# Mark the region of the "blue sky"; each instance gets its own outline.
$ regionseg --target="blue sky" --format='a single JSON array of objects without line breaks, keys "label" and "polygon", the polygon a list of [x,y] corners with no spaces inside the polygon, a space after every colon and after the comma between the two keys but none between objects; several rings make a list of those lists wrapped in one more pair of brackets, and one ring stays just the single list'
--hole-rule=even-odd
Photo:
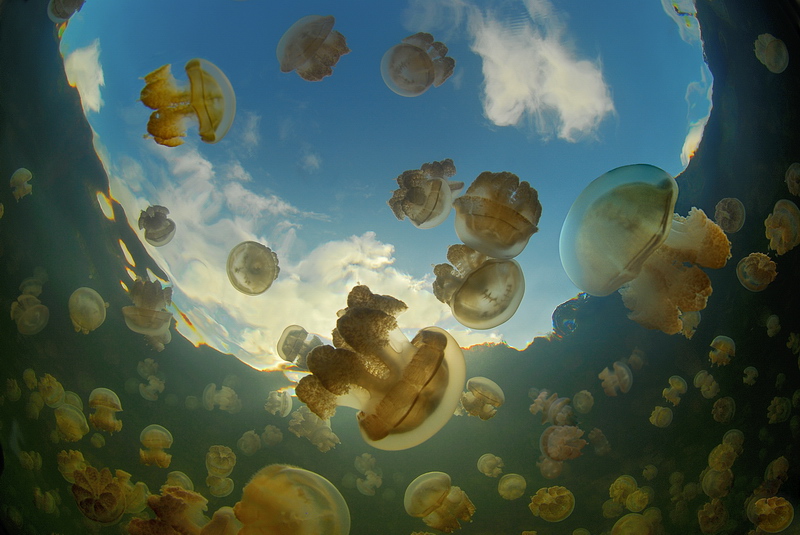
[{"label": "blue sky", "polygon": [[[167,206],[179,230],[170,245],[148,250],[170,276],[175,303],[203,332],[196,335],[179,322],[178,329],[194,342],[203,341],[261,368],[274,364],[276,341],[285,326],[294,323],[327,337],[349,290],[357,281],[404,300],[410,307],[398,320],[409,332],[434,323],[450,330],[461,345],[504,340],[518,349],[550,330],[552,309],[578,292],[563,272],[558,255],[558,235],[570,204],[588,182],[615,167],[635,163],[655,164],[676,176],[685,166],[684,142],[697,135],[709,110],[710,76],[704,67],[695,21],[654,0],[593,3],[541,0],[490,2],[439,0],[400,2],[296,2],[278,8],[262,0],[170,0],[90,2],[70,21],[61,43],[68,75],[80,91],[97,149],[111,177],[111,195],[124,206],[134,229],[139,211],[152,203]],[[422,230],[395,219],[386,203],[401,172],[445,157],[455,160],[456,179],[469,184],[482,171],[512,171],[538,190],[543,209],[538,231],[517,259],[526,274],[526,295],[515,317],[494,330],[474,332],[460,326],[431,293],[432,265],[444,262],[447,246],[458,242],[451,217],[436,229]],[[163,148],[143,136],[150,111],[138,101],[144,75],[168,62],[179,82],[187,82],[182,65],[195,56],[214,62],[230,79],[237,97],[237,116],[227,137],[213,146],[200,142],[194,126],[181,147]],[[339,60],[332,77],[313,83],[279,70],[274,47],[293,22],[308,14],[333,15],[352,52]],[[415,99],[398,96],[382,83],[379,61],[387,49],[420,30],[445,43],[456,63],[453,77]],[[224,273],[228,250],[245,239],[263,242],[278,253],[282,273],[271,289],[256,298],[238,294]]]}]

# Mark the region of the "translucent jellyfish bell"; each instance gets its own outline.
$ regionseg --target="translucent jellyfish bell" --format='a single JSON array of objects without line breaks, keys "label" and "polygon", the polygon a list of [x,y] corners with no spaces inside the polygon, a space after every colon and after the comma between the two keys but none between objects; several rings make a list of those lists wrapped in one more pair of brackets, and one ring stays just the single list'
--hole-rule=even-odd
[{"label": "translucent jellyfish bell", "polygon": [[463,188],[464,183],[447,180],[457,172],[451,158],[446,160],[423,164],[419,170],[407,170],[397,177],[396,181],[399,188],[393,191],[391,199],[387,202],[398,220],[404,220],[407,216],[414,226],[422,229],[433,228],[446,220],[452,208],[454,196]]},{"label": "translucent jellyfish bell", "polygon": [[165,207],[158,205],[153,205],[141,211],[138,221],[138,227],[145,230],[144,236],[146,241],[153,246],[159,247],[168,244],[173,238],[176,231],[176,227],[175,222],[168,218],[169,210]]},{"label": "translucent jellyfish bell", "polygon": [[389,49],[384,55],[381,62],[381,75],[387,87],[397,94],[406,97],[414,97],[422,94],[432,85],[436,87],[442,85],[453,72],[456,60],[447,56],[448,49],[443,43],[435,41],[431,34],[421,32],[405,38],[398,44]]},{"label": "translucent jellyfish bell", "polygon": [[247,295],[258,295],[266,291],[272,284],[280,272],[277,255],[268,247],[254,241],[247,241],[239,244],[231,250],[227,262],[226,270],[231,284],[239,291]]},{"label": "translucent jellyfish bell", "polygon": [[15,200],[18,201],[22,198],[32,193],[32,186],[28,183],[32,178],[32,174],[27,168],[18,168],[12,175],[10,182],[10,186]]},{"label": "translucent jellyfish bell", "polygon": [[789,59],[788,50],[784,42],[767,33],[758,36],[754,44],[754,51],[757,58],[770,72],[778,74],[783,72],[787,68]]},{"label": "translucent jellyfish bell", "polygon": [[350,52],[344,36],[333,28],[336,19],[332,16],[309,15],[298,20],[283,34],[276,48],[276,53],[282,72],[296,71],[300,77],[308,81],[319,81],[332,74],[332,67],[336,65],[340,57]]},{"label": "translucent jellyfish bell", "polygon": [[561,230],[559,250],[562,264],[568,276],[577,287],[591,295],[600,296],[609,295],[627,282],[637,277],[645,260],[665,241],[670,231],[678,189],[675,181],[668,173],[652,165],[638,164],[619,167],[597,178],[584,189],[572,205]]},{"label": "translucent jellyfish bell", "polygon": [[739,231],[744,224],[746,217],[746,212],[743,203],[737,198],[728,197],[720,200],[715,207],[715,221],[726,233],[731,234]]},{"label": "translucent jellyfish bell", "polygon": [[297,325],[290,325],[285,328],[277,344],[277,351],[280,357],[285,361],[293,363],[299,368],[304,370],[307,369],[306,362],[306,358],[309,352],[314,348],[324,344],[318,336],[311,334],[301,326]]},{"label": "translucent jellyfish bell", "polygon": [[24,335],[33,335],[38,333],[47,325],[49,318],[49,309],[44,305],[35,297],[29,294],[22,294],[11,304],[11,319],[15,321],[19,332]]},{"label": "translucent jellyfish bell", "polygon": [[195,117],[199,123],[199,133],[202,140],[207,143],[216,143],[225,136],[232,124],[235,115],[236,101],[234,90],[225,74],[215,65],[203,59],[195,58],[186,63],[185,70],[189,79],[189,87],[179,86],[171,73],[171,65],[167,64],[146,75],[144,79],[146,83],[139,96],[143,104],[154,110],[148,122],[147,131],[159,144],[171,147],[181,145],[186,134],[186,121]]},{"label": "translucent jellyfish bell", "polygon": [[102,325],[106,317],[106,309],[109,305],[102,298],[99,293],[91,288],[86,287],[82,287],[75,290],[70,297],[68,305],[70,317],[76,332],[80,332],[87,334]]},{"label": "translucent jellyfish bell", "polygon": [[421,518],[425,524],[435,529],[448,533],[452,532],[461,527],[459,520],[470,521],[475,511],[475,507],[466,494],[459,487],[451,485],[451,479],[448,474],[441,472],[429,472],[419,476],[408,485],[404,495],[404,506],[407,513],[411,516]]}]

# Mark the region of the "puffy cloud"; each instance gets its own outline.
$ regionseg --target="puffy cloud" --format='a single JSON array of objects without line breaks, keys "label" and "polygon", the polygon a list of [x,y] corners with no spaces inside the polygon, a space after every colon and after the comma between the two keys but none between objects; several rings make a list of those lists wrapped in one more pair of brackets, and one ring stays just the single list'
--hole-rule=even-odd
[{"label": "puffy cloud", "polygon": [[309,150],[305,150],[303,155],[301,159],[301,167],[304,171],[309,172],[313,172],[319,170],[321,166],[322,162],[321,155],[314,153]]},{"label": "puffy cloud", "polygon": [[261,119],[261,116],[253,112],[244,112],[241,124],[241,135],[240,133],[241,142],[240,147],[247,153],[252,153],[258,146],[260,142],[260,134],[259,127]]},{"label": "puffy cloud", "polygon": [[75,50],[67,55],[64,61],[64,65],[69,84],[77,89],[80,95],[84,112],[99,112],[103,104],[103,100],[101,96],[101,88],[104,84],[104,76],[102,67],[99,60],[100,50],[100,44],[99,39],[95,39],[90,45]]}]

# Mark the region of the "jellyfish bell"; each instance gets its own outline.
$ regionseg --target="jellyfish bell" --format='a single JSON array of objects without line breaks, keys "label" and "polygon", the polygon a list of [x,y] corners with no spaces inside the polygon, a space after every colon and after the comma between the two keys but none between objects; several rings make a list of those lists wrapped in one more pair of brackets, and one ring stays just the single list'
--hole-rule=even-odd
[{"label": "jellyfish bell", "polygon": [[227,262],[226,269],[231,284],[239,291],[247,295],[258,295],[266,291],[277,278],[280,271],[277,255],[268,247],[253,241],[246,241],[237,245],[230,251]]},{"label": "jellyfish bell", "polygon": [[95,409],[95,413],[89,415],[89,420],[94,427],[111,433],[118,432],[122,429],[122,422],[116,419],[116,413],[122,411],[121,403],[119,398],[116,393],[109,389],[105,388],[96,388],[89,394],[89,407]]},{"label": "jellyfish bell", "polygon": [[336,65],[340,57],[350,52],[344,36],[333,28],[336,19],[332,16],[308,15],[295,22],[282,36],[277,45],[276,54],[282,72],[287,73],[295,70],[300,77],[308,81],[319,81],[332,74],[332,67]]},{"label": "jellyfish bell", "polygon": [[32,193],[32,186],[28,183],[32,178],[32,174],[27,168],[18,168],[12,175],[10,181],[10,186],[15,200],[18,201],[22,198]]},{"label": "jellyfish bell", "polygon": [[144,237],[149,244],[158,247],[165,245],[173,239],[176,231],[176,227],[175,222],[168,218],[169,211],[166,207],[158,205],[153,205],[141,211],[138,221],[138,228],[145,231]]},{"label": "jellyfish bell", "polygon": [[297,325],[290,325],[284,329],[277,343],[277,351],[280,358],[295,365],[299,370],[307,370],[306,359],[309,352],[314,348],[323,344],[322,340],[316,335],[309,333],[304,327]]},{"label": "jellyfish bell", "polygon": [[172,314],[163,310],[153,310],[145,308],[133,306],[124,306],[122,310],[126,325],[131,331],[148,336],[155,337],[161,336],[167,333],[171,324]]},{"label": "jellyfish bell", "polygon": [[459,487],[451,485],[451,479],[448,474],[441,472],[428,472],[417,477],[407,487],[404,496],[404,508],[410,516],[422,518],[426,525],[444,532],[449,533],[460,528],[459,520],[470,521],[475,511],[475,507],[467,496]]},{"label": "jellyfish bell", "polygon": [[185,70],[189,79],[189,87],[180,87],[171,73],[171,67],[168,63],[145,76],[146,86],[141,90],[140,99],[144,105],[154,110],[150,117],[147,128],[148,132],[158,144],[171,147],[181,145],[186,134],[186,121],[193,117],[198,121],[201,140],[207,143],[217,143],[225,136],[233,123],[236,105],[235,93],[227,77],[217,66],[206,60],[195,58],[186,63]]},{"label": "jellyfish bell", "polygon": [[282,390],[284,391],[270,391],[265,407],[266,411],[284,418],[291,412],[293,403],[292,398],[288,391]]},{"label": "jellyfish bell", "polygon": [[98,292],[91,288],[86,287],[82,287],[75,290],[71,295],[68,304],[70,317],[76,332],[81,332],[87,334],[102,325],[106,317],[106,309],[109,305],[103,299]]},{"label": "jellyfish bell", "polygon": [[771,260],[769,256],[758,252],[750,254],[739,261],[736,268],[737,277],[743,287],[752,292],[759,292],[765,290],[768,286],[777,276],[777,264]]},{"label": "jellyfish bell", "polygon": [[784,42],[767,33],[760,34],[754,44],[754,51],[757,58],[769,71],[776,74],[780,74],[787,68],[789,60],[788,50]]},{"label": "jellyfish bell", "polygon": [[518,474],[505,474],[500,479],[498,483],[498,492],[503,499],[510,500],[514,500],[520,497],[524,494],[527,484],[525,478]]},{"label": "jellyfish bell", "polygon": [[415,227],[422,229],[432,228],[440,224],[447,219],[452,208],[455,196],[463,187],[463,183],[447,180],[456,173],[452,159],[447,159],[442,161],[423,164],[419,170],[407,170],[396,178],[399,188],[393,191],[392,197],[386,202],[391,208],[396,218],[401,221],[407,217]]},{"label": "jellyfish bell", "polygon": [[568,213],[561,230],[559,248],[562,266],[573,283],[583,291],[596,296],[606,296],[619,289],[622,285],[638,276],[645,261],[666,239],[670,231],[673,212],[678,193],[676,182],[668,173],[652,165],[638,164],[616,168],[595,179],[579,194]]},{"label": "jellyfish bell", "polygon": [[47,14],[51,21],[57,24],[63,23],[72,17],[76,12],[80,10],[85,2],[85,0],[50,0],[47,7]]},{"label": "jellyfish bell", "polygon": [[29,336],[36,334],[45,328],[49,320],[49,309],[39,301],[39,299],[29,294],[22,294],[11,304],[11,319],[16,322],[18,330],[21,334]]},{"label": "jellyfish bell", "polygon": [[745,208],[742,202],[738,198],[722,198],[715,207],[715,213],[714,217],[715,221],[726,233],[731,234],[737,232],[743,227],[746,216]]},{"label": "jellyfish bell", "polygon": [[79,510],[87,518],[102,525],[110,525],[115,523],[121,518],[125,511],[126,502],[123,488],[117,478],[113,476],[108,468],[98,470],[90,465],[80,471],[76,470],[74,474],[74,482],[71,487],[71,491]]},{"label": "jellyfish bell", "polygon": [[442,43],[434,40],[433,36],[428,33],[421,32],[405,38],[398,44],[389,49],[383,56],[380,67],[383,80],[387,87],[400,96],[411,97],[419,96],[432,86],[439,87],[451,76],[454,70],[455,60],[447,56],[448,48]]},{"label": "jellyfish bell", "polygon": [[765,230],[765,236],[770,240],[769,244],[769,248],[776,251],[776,255],[783,255],[795,247],[800,243],[800,210],[794,202],[786,199],[780,199],[775,204],[772,213],[764,220]]}]

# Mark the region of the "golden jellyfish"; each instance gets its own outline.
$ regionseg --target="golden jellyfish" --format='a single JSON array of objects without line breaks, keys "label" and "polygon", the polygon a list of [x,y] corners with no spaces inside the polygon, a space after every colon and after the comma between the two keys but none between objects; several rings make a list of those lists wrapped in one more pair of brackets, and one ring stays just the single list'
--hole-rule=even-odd
[{"label": "golden jellyfish", "polygon": [[68,442],[74,442],[78,441],[89,432],[89,427],[86,419],[82,411],[71,405],[67,404],[62,404],[54,409],[57,426],[60,438]]},{"label": "golden jellyfish", "polygon": [[49,374],[45,374],[44,377],[40,378],[38,387],[44,401],[49,406],[47,407],[55,408],[63,404],[66,396],[64,388],[59,381]]},{"label": "golden jellyfish", "polygon": [[687,389],[687,383],[681,376],[673,375],[668,379],[669,387],[664,389],[662,392],[662,396],[674,406],[677,406],[681,400],[680,396],[686,393]]},{"label": "golden jellyfish", "polygon": [[538,225],[542,209],[537,192],[527,181],[520,181],[518,176],[509,172],[492,173],[487,171],[480,174],[461,197],[457,198],[453,203],[456,210],[455,227],[457,235],[465,245],[489,257],[499,259],[510,259],[520,254],[527,244],[531,236],[538,231]]},{"label": "golden jellyfish", "polygon": [[145,76],[146,86],[141,90],[140,99],[145,106],[154,110],[148,122],[147,131],[158,144],[170,147],[181,145],[186,134],[187,122],[191,119],[198,119],[200,139],[207,143],[216,143],[225,136],[232,124],[235,115],[236,101],[234,91],[227,77],[217,66],[206,60],[195,58],[186,63],[185,71],[189,79],[189,86],[179,86],[172,74],[170,64],[164,65]]},{"label": "golden jellyfish", "polygon": [[729,337],[720,335],[714,338],[710,345],[712,349],[709,353],[709,359],[712,365],[722,366],[730,363],[731,357],[735,356],[735,342]]},{"label": "golden jellyfish", "polygon": [[698,510],[697,514],[698,522],[701,532],[705,534],[711,534],[715,533],[723,528],[727,522],[729,517],[727,510],[724,506],[723,502],[716,497],[709,502],[705,503],[702,508]]},{"label": "golden jellyfish", "polygon": [[118,469],[115,472],[116,479],[122,488],[125,499],[125,513],[130,513],[134,514],[141,513],[147,506],[147,499],[150,494],[149,489],[145,483],[140,481],[135,484],[131,483],[131,474],[122,470]]},{"label": "golden jellyfish", "polygon": [[33,335],[39,333],[47,325],[49,318],[49,311],[48,307],[42,304],[38,298],[30,294],[22,294],[12,303],[10,311],[11,319],[16,322],[18,330],[22,335]]},{"label": "golden jellyfish", "polygon": [[151,281],[146,278],[137,278],[129,290],[129,298],[133,301],[133,306],[121,307],[127,327],[134,332],[150,337],[160,337],[167,334],[171,323],[172,314],[165,309],[171,304],[172,292],[172,287],[162,288],[160,281]]},{"label": "golden jellyfish", "polygon": [[776,202],[772,213],[765,219],[764,224],[766,229],[765,234],[770,241],[769,248],[776,251],[776,255],[782,255],[791,250],[800,243],[800,210],[795,203],[786,199],[781,199]]},{"label": "golden jellyfish", "polygon": [[218,498],[229,496],[233,492],[235,484],[231,478],[212,475],[208,475],[206,479],[206,484],[209,489],[209,494]]},{"label": "golden jellyfish", "polygon": [[561,486],[554,486],[547,488],[540,488],[535,495],[531,497],[529,508],[534,516],[537,516],[548,522],[560,522],[570,516],[574,509],[575,505],[575,498],[571,491]]},{"label": "golden jellyfish", "polygon": [[646,481],[650,481],[654,479],[657,475],[658,471],[657,467],[651,464],[649,464],[644,467],[642,474]]},{"label": "golden jellyfish", "polygon": [[182,488],[186,490],[193,491],[194,489],[194,485],[191,479],[188,475],[181,471],[172,471],[167,474],[167,478],[165,484],[161,487],[170,487],[170,486]]},{"label": "golden jellyfish", "polygon": [[784,397],[775,397],[770,403],[767,414],[768,420],[770,424],[780,423],[788,420],[791,415],[791,411],[792,407],[790,398]]},{"label": "golden jellyfish", "polygon": [[768,286],[777,277],[777,264],[773,261],[765,253],[750,253],[747,257],[742,258],[737,265],[736,273],[741,284],[747,289],[753,292],[759,292],[765,290]]},{"label": "golden jellyfish", "polygon": [[315,414],[306,406],[302,406],[292,413],[288,427],[290,432],[299,437],[304,437],[317,447],[320,452],[326,452],[334,448],[341,442],[338,436],[333,432],[329,420],[322,419]]},{"label": "golden jellyfish", "polygon": [[106,308],[110,305],[102,299],[99,293],[91,288],[85,287],[81,287],[74,291],[70,297],[68,304],[70,318],[74,327],[76,332],[80,332],[87,334],[102,325],[106,317]]},{"label": "golden jellyfish", "polygon": [[767,318],[766,322],[767,336],[770,337],[774,337],[780,332],[781,328],[780,319],[778,315],[772,314]]},{"label": "golden jellyfish", "polygon": [[514,259],[502,259],[492,258],[463,244],[455,244],[448,247],[447,258],[449,262],[435,265],[433,271],[436,278],[433,284],[433,291],[436,298],[449,306],[455,319],[464,326],[474,329],[488,329],[493,328],[509,320],[517,310],[524,296],[525,286],[524,275],[521,267]]},{"label": "golden jellyfish", "polygon": [[82,452],[75,450],[62,450],[57,455],[58,470],[67,482],[74,483],[74,472],[84,470],[88,465],[83,456]]},{"label": "golden jellyfish", "polygon": [[623,505],[611,499],[604,501],[602,507],[602,511],[603,517],[608,519],[615,518],[619,517],[624,511]]},{"label": "golden jellyfish", "polygon": [[274,464],[266,467],[257,472],[244,488],[241,500],[234,507],[235,516],[243,525],[238,535],[257,535],[267,533],[281,533],[291,534],[316,533],[328,535],[348,535],[350,528],[350,514],[346,503],[341,494],[331,482],[316,473],[300,468],[282,464]]},{"label": "golden jellyfish", "polygon": [[371,454],[367,453],[363,453],[355,458],[354,462],[354,466],[357,471],[362,474],[366,474],[366,472],[374,470],[377,462],[375,458]]},{"label": "golden jellyfish", "polygon": [[632,512],[638,513],[642,511],[653,501],[654,493],[653,489],[650,487],[642,487],[633,491],[626,497],[625,504],[626,509]]},{"label": "golden jellyfish", "polygon": [[173,220],[168,219],[169,211],[166,207],[158,205],[153,205],[141,211],[138,221],[138,228],[145,231],[144,236],[146,241],[152,246],[159,247],[168,244],[174,237],[176,230],[176,226]]},{"label": "golden jellyfish", "polygon": [[139,392],[142,397],[143,398],[149,401],[155,401],[158,399],[158,395],[165,390],[165,382],[160,378],[154,375],[152,375],[147,378],[149,382],[147,384],[141,383],[138,387]]},{"label": "golden jellyfish", "polygon": [[705,370],[700,370],[695,376],[693,380],[693,385],[697,388],[699,388],[703,397],[707,399],[711,399],[719,393],[719,385],[714,379],[712,375]]},{"label": "golden jellyfish", "polygon": [[253,456],[261,447],[261,440],[259,435],[253,430],[248,430],[237,440],[237,449],[247,456]]},{"label": "golden jellyfish", "polygon": [[742,202],[736,198],[724,198],[719,201],[715,207],[715,211],[714,218],[717,225],[729,234],[737,232],[741,229],[745,221],[745,208]]},{"label": "golden jellyfish", "polygon": [[276,53],[281,72],[287,73],[295,70],[300,77],[308,81],[319,81],[332,74],[332,67],[336,65],[340,57],[350,52],[344,36],[333,28],[335,21],[334,16],[309,15],[298,20],[283,34],[276,48]]},{"label": "golden jellyfish", "polygon": [[478,459],[477,466],[478,470],[483,474],[489,477],[497,477],[502,474],[502,469],[504,464],[501,458],[489,453],[485,453]]},{"label": "golden jellyfish", "polygon": [[209,533],[202,530],[209,522],[204,513],[207,509],[207,499],[195,492],[178,487],[162,487],[160,495],[151,495],[147,497],[147,505],[155,513],[156,518],[145,519],[134,517],[127,526],[129,535],[183,534],[196,535],[203,535]]},{"label": "golden jellyfish", "polygon": [[42,492],[39,487],[34,487],[34,504],[37,509],[47,514],[52,514],[57,512],[56,493],[55,491]]},{"label": "golden jellyfish", "polygon": [[459,487],[451,485],[451,479],[448,474],[441,472],[428,472],[417,477],[407,486],[404,497],[404,506],[407,513],[411,516],[421,518],[428,526],[446,533],[450,533],[460,528],[460,521],[470,521],[475,511],[475,507],[469,498]]},{"label": "golden jellyfish", "polygon": [[229,279],[234,288],[244,294],[253,296],[258,295],[266,291],[278,277],[280,271],[277,255],[268,247],[253,241],[246,241],[237,245],[230,251],[227,262],[226,269]]},{"label": "golden jellyfish", "polygon": [[398,326],[395,316],[406,309],[406,304],[392,297],[373,294],[367,286],[355,286],[348,295],[347,308],[341,312],[333,337],[337,347],[326,345],[315,348],[308,356],[308,366],[312,374],[302,378],[295,389],[296,394],[318,418],[329,419],[334,413],[338,404],[360,410],[357,417],[362,436],[368,444],[380,449],[393,450],[407,449],[423,442],[438,432],[452,416],[459,401],[466,374],[463,353],[454,338],[444,330],[436,327],[424,328],[409,342]]},{"label": "golden jellyfish", "polygon": [[548,390],[542,390],[530,406],[529,411],[533,414],[542,413],[541,424],[549,423],[553,425],[571,425],[575,423],[574,411],[569,398],[559,397],[557,393],[550,394]]},{"label": "golden jellyfish", "polygon": [[574,395],[572,399],[572,405],[574,410],[582,414],[588,414],[592,408],[594,403],[594,399],[591,393],[587,390],[582,390]]},{"label": "golden jellyfish", "polygon": [[636,512],[632,512],[623,516],[616,521],[611,531],[611,535],[655,535],[657,532],[650,520],[645,516]]},{"label": "golden jellyfish", "polygon": [[21,467],[26,470],[41,470],[42,460],[41,455],[35,451],[26,452],[21,450],[18,456]]},{"label": "golden jellyfish", "polygon": [[581,455],[581,450],[588,443],[580,437],[585,433],[577,427],[573,426],[558,426],[554,425],[547,428],[540,436],[539,448],[542,454],[555,461],[564,461],[576,458]]},{"label": "golden jellyfish", "polygon": [[556,461],[542,454],[536,463],[542,477],[549,479],[555,479],[561,475],[563,471],[564,461]]},{"label": "golden jellyfish", "polygon": [[155,360],[151,358],[147,358],[137,363],[137,372],[142,379],[146,379],[152,375],[157,375],[159,366]]},{"label": "golden jellyfish", "polygon": [[377,490],[382,484],[382,478],[379,473],[371,470],[369,470],[364,473],[364,477],[356,479],[356,489],[363,495],[370,496],[374,496]]},{"label": "golden jellyfish", "polygon": [[275,445],[279,443],[283,440],[283,435],[280,429],[275,426],[271,425],[267,425],[264,429],[260,436],[264,447],[271,446]]},{"label": "golden jellyfish", "polygon": [[34,390],[38,390],[38,380],[35,372],[32,368],[28,368],[23,371],[23,381],[28,389],[32,391]]},{"label": "golden jellyfish", "polygon": [[466,412],[470,415],[479,417],[483,420],[487,420],[493,417],[496,413],[498,408],[504,404],[505,398],[503,391],[495,382],[485,377],[473,377],[468,380],[466,385],[467,391],[462,394],[460,400],[461,405]]},{"label": "golden jellyfish", "polygon": [[722,444],[718,445],[709,453],[708,460],[708,466],[713,470],[720,471],[724,471],[731,468],[738,454],[732,444],[723,442]]},{"label": "golden jellyfish", "polygon": [[96,411],[88,417],[91,423],[96,429],[108,432],[113,435],[114,432],[119,432],[122,428],[122,422],[116,419],[116,413],[122,411],[121,403],[116,393],[109,389],[105,388],[96,388],[89,394],[89,407]]},{"label": "golden jellyfish", "polygon": [[787,169],[785,173],[785,181],[787,185],[789,192],[794,195],[800,195],[800,162],[793,162]]},{"label": "golden jellyfish", "polygon": [[222,478],[229,476],[236,464],[236,455],[229,447],[220,445],[212,445],[209,449],[206,455],[205,462],[208,474]]},{"label": "golden jellyfish", "polygon": [[624,394],[628,392],[632,385],[633,377],[630,368],[623,361],[615,361],[613,364],[613,372],[607,367],[597,376],[601,381],[601,385],[606,395],[616,397],[618,391]]},{"label": "golden jellyfish", "polygon": [[228,386],[221,386],[218,390],[215,383],[210,383],[205,388],[202,397],[203,405],[205,409],[210,411],[217,407],[224,411],[234,414],[239,412],[242,407],[242,402],[234,390]]},{"label": "golden jellyfish", "polygon": [[685,312],[680,312],[679,319],[681,323],[681,334],[685,336],[687,339],[691,340],[701,320],[701,315],[699,311],[689,311]]},{"label": "golden jellyfish", "polygon": [[714,420],[720,423],[728,423],[733,419],[735,412],[736,404],[733,398],[726,396],[715,401],[715,402],[712,408],[712,415]]},{"label": "golden jellyfish", "polygon": [[459,182],[448,180],[457,172],[452,159],[423,164],[419,170],[407,170],[396,178],[399,188],[394,191],[388,203],[396,218],[401,221],[407,217],[415,227],[422,229],[432,228],[442,223],[448,216],[452,208],[454,198],[464,186],[463,182]]},{"label": "golden jellyfish", "polygon": [[770,72],[777,74],[781,73],[787,68],[789,60],[788,49],[782,40],[776,38],[767,32],[759,35],[754,44],[754,51],[757,58]]},{"label": "golden jellyfish", "polygon": [[71,491],[79,510],[88,519],[103,525],[110,525],[118,521],[124,513],[126,504],[123,489],[116,477],[113,476],[107,467],[99,471],[90,465],[83,470],[74,472],[74,482]]},{"label": "golden jellyfish", "polygon": [[267,400],[264,407],[266,411],[274,415],[280,415],[281,417],[285,417],[289,415],[292,409],[292,398],[288,391],[273,391],[269,392]]},{"label": "golden jellyfish", "polygon": [[172,456],[164,451],[164,450],[172,446],[173,438],[170,432],[165,428],[157,424],[151,424],[142,430],[140,434],[140,442],[145,449],[139,449],[139,458],[141,463],[148,466],[155,465],[161,468],[166,468],[170,465]]},{"label": "golden jellyfish", "polygon": [[759,374],[757,369],[752,366],[747,366],[743,371],[744,375],[743,379],[743,383],[750,386],[754,385]]},{"label": "golden jellyfish", "polygon": [[[784,531],[792,523],[794,516],[794,509],[792,504],[783,497],[774,496],[772,497],[763,497],[753,502],[752,509],[752,515],[755,517],[754,522],[760,532],[769,533],[778,533]],[[750,516],[750,512],[748,507],[748,516]]]},{"label": "golden jellyfish", "polygon": [[45,404],[44,400],[42,396],[38,391],[35,391],[30,393],[28,400],[25,407],[25,413],[28,418],[36,420],[38,419],[42,409]]},{"label": "golden jellyfish", "polygon": [[420,32],[407,37],[387,51],[382,58],[380,67],[383,80],[387,87],[400,96],[411,97],[419,96],[432,86],[439,87],[452,75],[455,65],[455,59],[447,56],[448,50],[447,46],[440,42],[434,41],[434,37],[428,33]]},{"label": "golden jellyfish", "polygon": [[639,488],[635,478],[629,475],[621,475],[609,486],[609,497],[615,502],[624,505],[629,495]]},{"label": "golden jellyfish", "polygon": [[307,369],[306,359],[309,352],[314,348],[323,344],[319,336],[310,333],[300,325],[290,325],[285,328],[281,335],[277,344],[277,352],[281,359],[292,363],[300,369],[306,371]]},{"label": "golden jellyfish", "polygon": [[743,432],[737,429],[729,429],[723,436],[722,443],[730,445],[733,449],[736,455],[740,455],[743,452],[744,436]]},{"label": "golden jellyfish", "polygon": [[230,507],[224,506],[215,511],[209,523],[205,525],[201,531],[201,535],[234,535],[238,534],[242,526],[241,522],[236,519],[234,510]]},{"label": "golden jellyfish", "polygon": [[12,175],[10,181],[10,186],[14,197],[17,202],[22,198],[32,193],[32,186],[28,183],[32,178],[32,174],[27,168],[18,168]]},{"label": "golden jellyfish", "polygon": [[721,498],[728,495],[733,482],[733,473],[729,468],[724,470],[715,470],[709,467],[701,475],[701,487],[704,493],[711,498]]},{"label": "golden jellyfish", "polygon": [[498,492],[503,499],[510,500],[514,500],[520,498],[525,492],[527,484],[525,478],[518,474],[506,474],[498,481]]},{"label": "golden jellyfish", "polygon": [[594,428],[589,432],[588,437],[594,449],[595,453],[599,456],[607,455],[611,450],[610,444],[601,429],[597,428]]},{"label": "golden jellyfish", "polygon": [[90,442],[94,447],[98,448],[102,448],[105,444],[105,439],[102,435],[98,433],[94,433],[90,438]]}]

